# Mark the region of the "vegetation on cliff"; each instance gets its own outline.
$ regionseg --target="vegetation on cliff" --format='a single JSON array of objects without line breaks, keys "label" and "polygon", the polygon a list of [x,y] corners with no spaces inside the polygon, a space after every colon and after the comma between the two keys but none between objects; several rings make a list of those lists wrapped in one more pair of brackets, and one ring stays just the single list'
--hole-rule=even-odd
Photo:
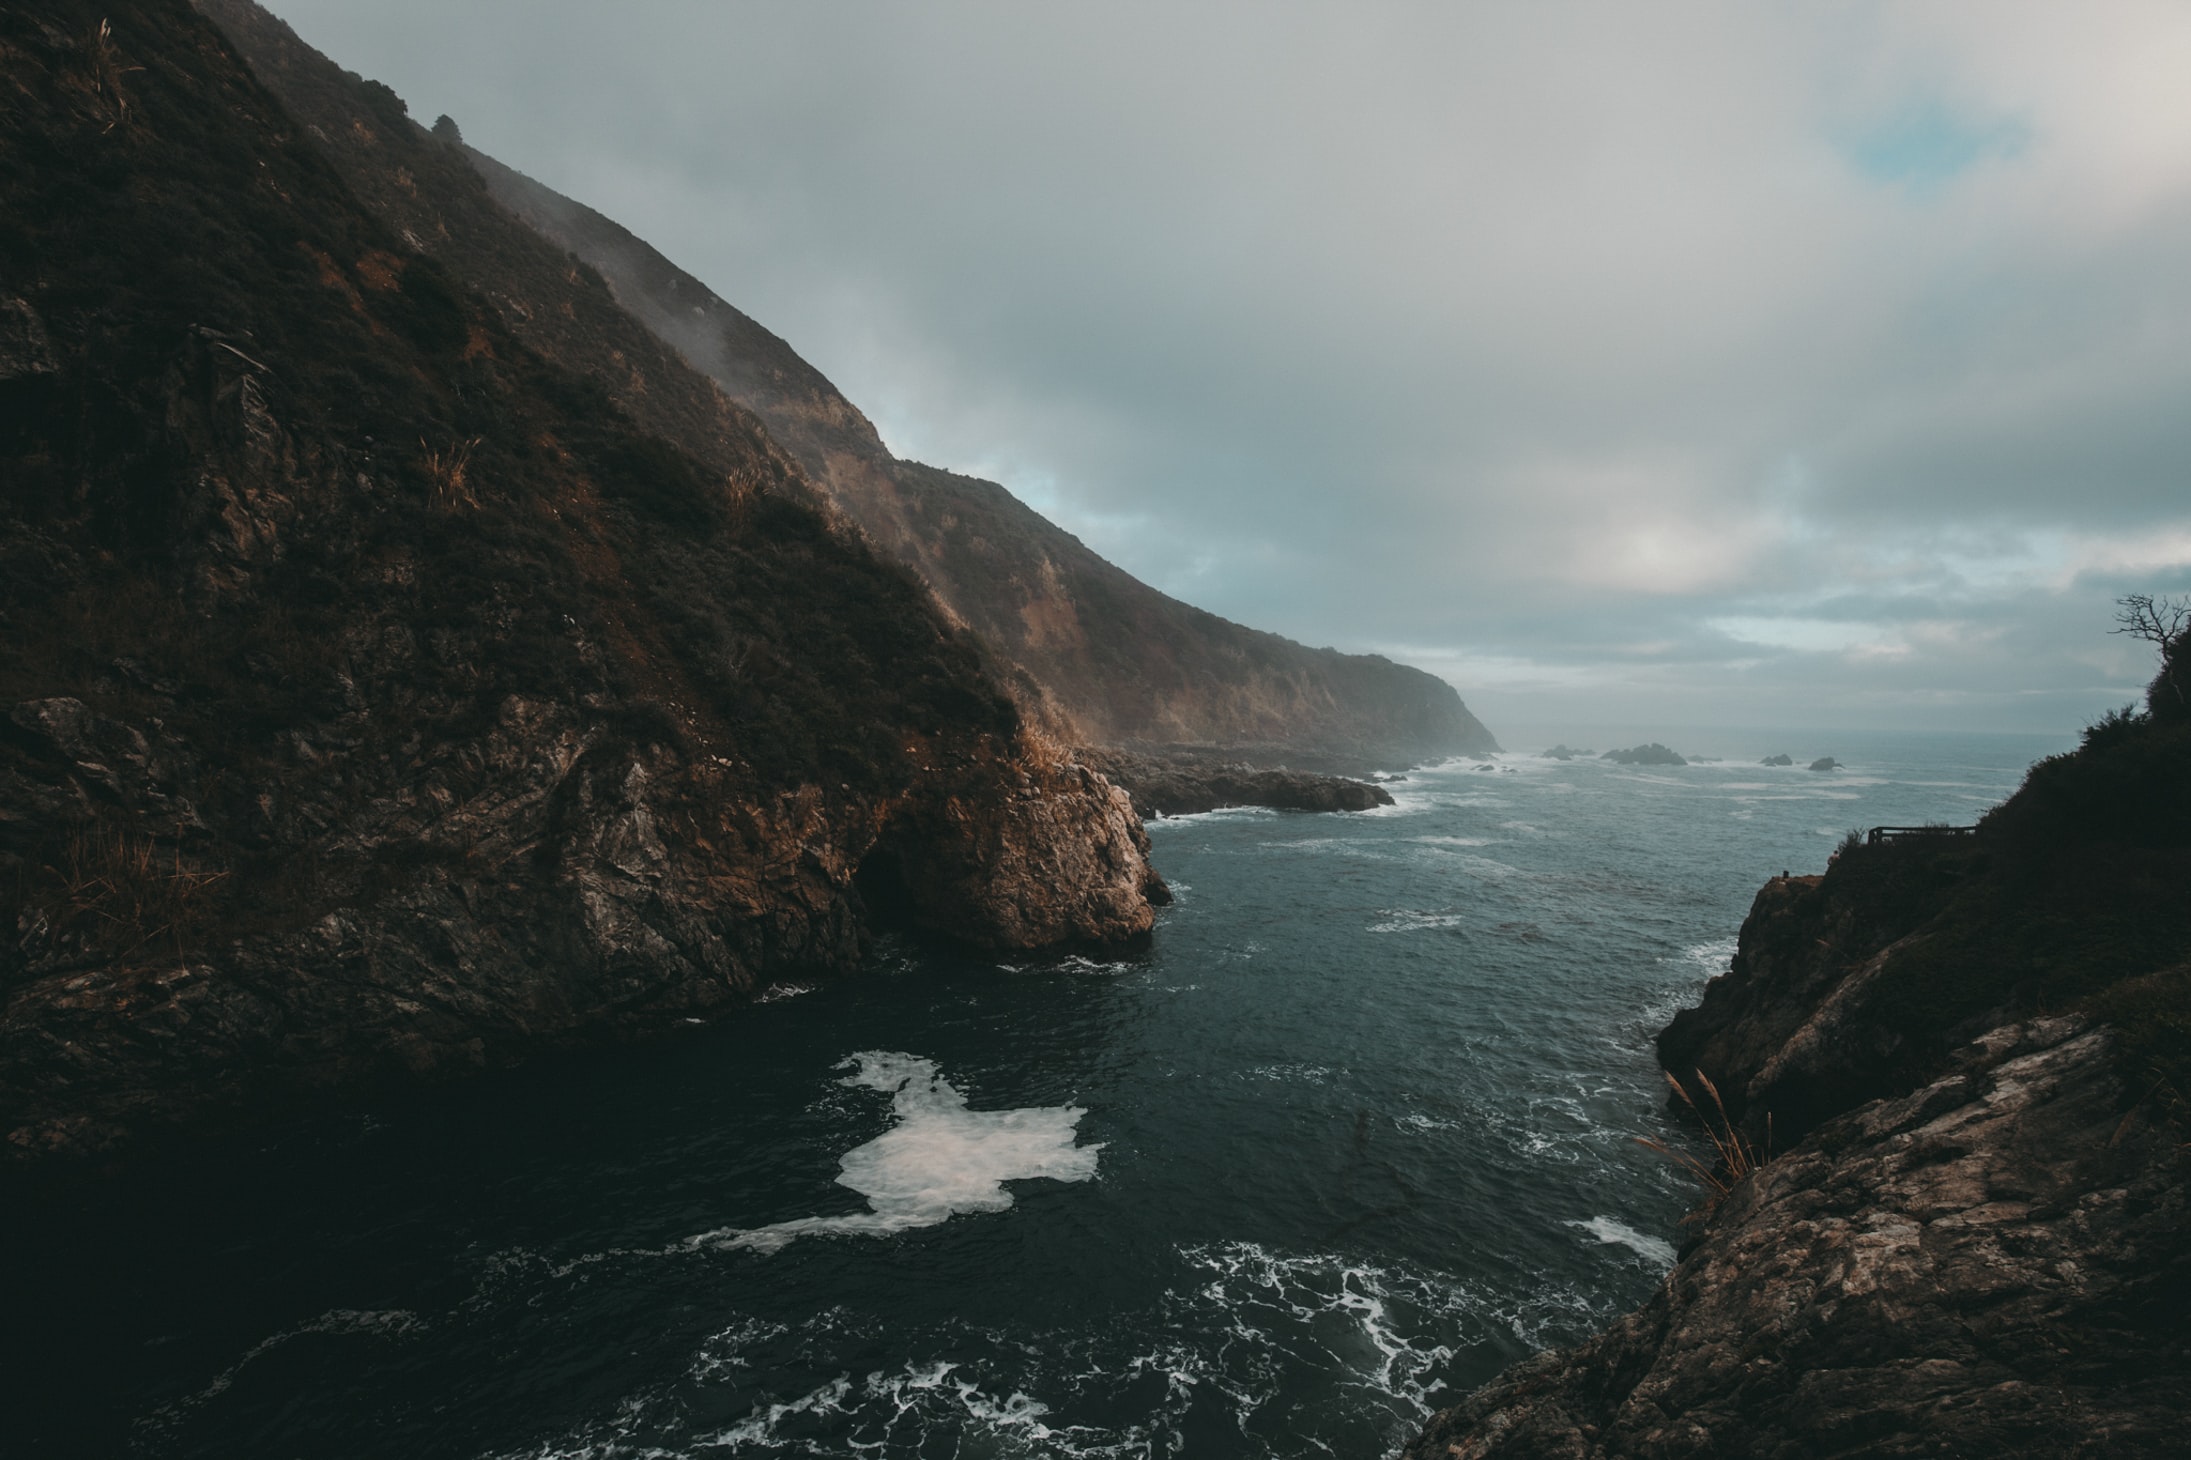
[{"label": "vegetation on cliff", "polygon": [[1969,837],[1914,837],[1846,845],[1822,878],[1774,882],[1761,895],[1729,976],[1710,985],[1700,1006],[1677,1017],[1658,1041],[1662,1060],[1681,1079],[1700,1067],[1713,1077],[1755,1134],[1768,1111],[1785,1139],[1869,1097],[1903,1092],[1937,1075],[1950,1051],[1981,1030],[2012,1018],[2082,1011],[2117,1021],[2132,1088],[2178,1103],[2191,1093],[2191,898],[2191,714],[2169,676],[2183,644],[2180,625],[2142,706],[2125,707],[2090,726],[2077,749],[2035,764],[2017,794],[1987,814]]}]

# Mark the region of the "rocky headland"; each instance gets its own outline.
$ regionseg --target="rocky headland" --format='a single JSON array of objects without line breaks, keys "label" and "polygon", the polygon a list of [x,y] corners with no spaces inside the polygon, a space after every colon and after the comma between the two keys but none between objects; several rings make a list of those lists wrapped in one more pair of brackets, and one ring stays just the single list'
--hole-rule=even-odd
[{"label": "rocky headland", "polygon": [[1775,878],[1758,894],[1730,968],[1658,1036],[1658,1055],[1740,1156],[1716,1174],[1730,1189],[1701,1208],[1675,1268],[1650,1302],[1586,1344],[1528,1359],[1434,1419],[1406,1453],[1413,1460],[1610,1460],[1614,1457],[2181,1455],[2191,1412],[2191,914],[2191,722],[2157,682],[2144,712],[2113,716],[2088,730],[2083,749],[2036,765],[2021,791],[1965,836],[1846,845],[1824,877]]},{"label": "rocky headland", "polygon": [[1228,807],[1251,806],[1306,812],[1361,811],[1394,803],[1391,794],[1380,785],[1363,779],[1287,768],[1259,768],[1245,762],[1227,759],[1224,751],[1153,753],[1111,750],[1081,750],[1078,759],[1097,769],[1129,795],[1136,811],[1146,819],[1204,812]]},{"label": "rocky headland", "polygon": [[[1128,796],[1033,724],[988,649],[839,515],[761,423],[637,327],[622,339],[623,399],[510,325],[530,302],[484,296],[366,202],[211,25],[178,0],[57,4],[0,13],[0,413],[0,1158],[27,1160],[124,1149],[161,1130],[254,1119],[318,1096],[508,1063],[560,1045],[647,1033],[732,1010],[777,979],[853,968],[886,917],[995,949],[1139,937],[1162,890]],[[539,240],[515,278],[581,295],[604,288]],[[409,136],[400,102],[367,88],[353,134]]]},{"label": "rocky headland", "polygon": [[597,385],[616,404],[661,433],[685,432],[726,404],[753,415],[827,503],[886,556],[908,567],[949,618],[979,638],[1029,721],[1065,744],[1126,748],[1177,743],[1226,747],[1233,761],[1314,768],[1319,755],[1390,766],[1497,748],[1494,738],[1443,679],[1384,658],[1310,647],[1226,620],[1149,588],[1028,507],[1000,485],[892,456],[861,410],[788,344],[614,221],[466,145],[454,121],[419,126],[388,89],[345,72],[251,0],[197,0],[263,82],[304,126],[302,138],[389,227],[483,299],[514,337]]}]

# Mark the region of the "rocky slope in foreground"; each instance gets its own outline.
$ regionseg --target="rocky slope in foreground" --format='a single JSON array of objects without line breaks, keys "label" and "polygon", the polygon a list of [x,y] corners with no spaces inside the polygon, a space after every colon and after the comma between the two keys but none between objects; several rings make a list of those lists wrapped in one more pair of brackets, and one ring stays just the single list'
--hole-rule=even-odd
[{"label": "rocky slope in foreground", "polygon": [[1749,1139],[1783,1150],[1718,1203],[1652,1302],[1581,1347],[1528,1359],[1434,1420],[1407,1453],[1411,1460],[1714,1456],[2180,1456],[2191,1416],[2191,920],[2191,722],[2155,684],[2148,713],[2096,725],[2081,752],[2044,762],[1974,836],[1846,848],[1825,877],[1776,880],[1759,893],[1731,969],[1659,1036],[1660,1060],[1705,1100],[1696,1070],[1712,1079]]},{"label": "rocky slope in foreground", "polygon": [[346,180],[404,239],[489,300],[510,331],[567,368],[596,380],[612,399],[657,432],[678,432],[713,409],[663,366],[663,356],[691,361],[730,400],[754,412],[818,487],[888,555],[910,566],[958,621],[972,628],[1010,667],[1023,704],[1070,744],[1221,747],[1265,765],[1331,756],[1359,769],[1497,749],[1495,740],[1442,679],[1380,657],[1314,649],[1230,622],[1159,593],[1103,559],[994,484],[892,457],[863,413],[785,343],[610,219],[463,145],[451,130],[437,137],[407,120],[393,92],[344,72],[251,0],[199,0]]},{"label": "rocky slope in foreground", "polygon": [[1145,933],[1158,884],[1125,794],[1029,731],[974,640],[939,614],[919,584],[839,525],[762,425],[657,346],[641,412],[541,352],[357,196],[211,27],[181,0],[0,9],[0,795],[0,1158],[105,1150],[163,1126],[252,1116],[312,1092],[473,1069],[565,1043],[698,1021],[788,974],[853,967],[877,905],[976,943],[1012,948]]}]

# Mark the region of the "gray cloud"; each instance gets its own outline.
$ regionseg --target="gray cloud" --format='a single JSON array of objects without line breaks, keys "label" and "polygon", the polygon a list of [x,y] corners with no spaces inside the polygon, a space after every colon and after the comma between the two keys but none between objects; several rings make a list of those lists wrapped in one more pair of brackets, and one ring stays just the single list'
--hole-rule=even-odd
[{"label": "gray cloud", "polygon": [[393,84],[422,116],[453,112],[473,142],[624,221],[794,343],[866,409],[900,453],[999,478],[1128,569],[1207,608],[1314,642],[1401,652],[1452,677],[1487,719],[2070,727],[2130,694],[2146,667],[2105,630],[2114,593],[2191,587],[2191,141],[2191,15],[2174,5],[1325,7],[718,4],[276,0],[275,8],[338,61]]}]

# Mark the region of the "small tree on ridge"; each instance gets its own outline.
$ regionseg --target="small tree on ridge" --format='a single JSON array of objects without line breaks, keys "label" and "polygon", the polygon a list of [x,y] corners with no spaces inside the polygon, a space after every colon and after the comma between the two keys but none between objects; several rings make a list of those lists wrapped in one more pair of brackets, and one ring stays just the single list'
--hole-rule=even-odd
[{"label": "small tree on ridge", "polygon": [[2191,715],[2191,646],[2191,598],[2134,594],[2118,599],[2117,626],[2112,632],[2143,639],[2156,645],[2162,658],[2160,668],[2147,690],[2148,711],[2157,719],[2172,719]]}]

